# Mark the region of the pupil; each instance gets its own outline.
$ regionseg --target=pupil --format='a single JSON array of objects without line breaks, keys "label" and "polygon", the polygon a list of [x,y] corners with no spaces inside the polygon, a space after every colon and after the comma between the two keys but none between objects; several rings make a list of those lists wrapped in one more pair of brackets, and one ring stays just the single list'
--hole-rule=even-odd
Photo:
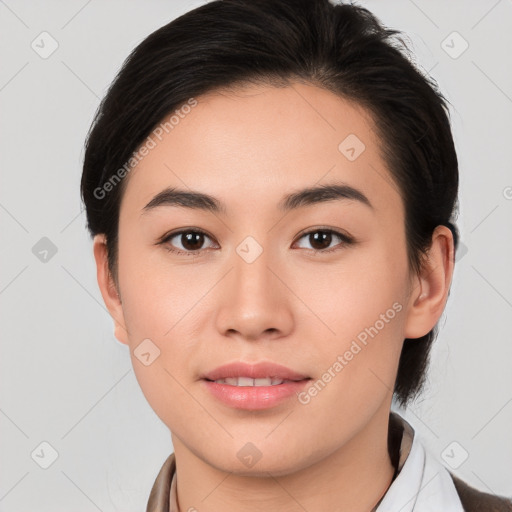
[{"label": "pupil", "polygon": [[[322,249],[329,246],[331,242],[332,234],[328,232],[323,231],[319,231],[310,235],[310,237],[313,237],[313,242],[310,241],[311,245],[316,249]],[[319,239],[320,239],[320,243],[321,247],[315,247],[315,244],[317,244]],[[322,246],[322,242],[324,245],[326,241],[328,245]]]},{"label": "pupil", "polygon": [[[204,236],[202,233],[188,233],[181,236],[185,238],[185,243],[183,243],[183,238],[182,240],[182,244],[186,249],[191,250],[196,250],[201,247],[202,243],[202,238],[200,238]],[[197,237],[195,241],[194,240],[195,237]],[[199,244],[196,243],[199,241]],[[198,245],[199,247],[196,246]]]}]

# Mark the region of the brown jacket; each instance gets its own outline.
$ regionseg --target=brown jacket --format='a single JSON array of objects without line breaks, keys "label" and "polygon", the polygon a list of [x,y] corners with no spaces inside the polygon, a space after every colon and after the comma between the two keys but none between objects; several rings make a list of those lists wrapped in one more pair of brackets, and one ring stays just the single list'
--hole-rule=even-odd
[{"label": "brown jacket", "polygon": [[501,497],[483,492],[480,491],[470,486],[453,474],[450,473],[461,501],[464,509],[468,512],[512,512],[512,500],[505,497]]},{"label": "brown jacket", "polygon": [[[450,472],[464,509],[467,512],[512,512],[512,500],[505,498],[482,492],[470,486]],[[170,491],[171,481],[176,468],[175,457],[173,452],[166,460],[157,476],[149,496],[146,512],[169,512]]]}]

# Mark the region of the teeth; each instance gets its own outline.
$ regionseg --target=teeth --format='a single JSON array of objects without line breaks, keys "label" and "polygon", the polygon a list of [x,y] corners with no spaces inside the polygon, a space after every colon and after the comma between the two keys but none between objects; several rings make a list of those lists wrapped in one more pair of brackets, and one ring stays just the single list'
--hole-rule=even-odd
[{"label": "teeth", "polygon": [[246,377],[237,377],[233,378],[218,379],[214,382],[221,384],[228,384],[228,385],[245,387],[252,386],[266,386],[277,385],[281,384],[286,380],[275,378],[262,378],[254,379]]},{"label": "teeth", "polygon": [[[247,377],[238,377],[238,383],[235,385],[240,386],[255,386],[256,384],[255,380]],[[260,380],[262,379],[257,379]]]}]

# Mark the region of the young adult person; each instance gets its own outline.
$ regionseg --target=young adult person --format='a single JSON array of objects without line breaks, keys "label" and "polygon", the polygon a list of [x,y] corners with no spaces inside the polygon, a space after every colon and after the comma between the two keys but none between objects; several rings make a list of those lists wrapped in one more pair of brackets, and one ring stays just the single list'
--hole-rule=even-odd
[{"label": "young adult person", "polygon": [[404,407],[422,390],[430,349],[449,294],[458,239],[454,218],[457,203],[458,169],[446,103],[432,79],[419,72],[401,50],[396,31],[385,28],[368,10],[352,5],[334,5],[325,0],[217,0],[186,13],[147,37],[130,55],[101,104],[87,140],[81,189],[94,246],[100,290],[114,321],[116,338],[129,346],[136,377],[149,404],[170,430],[174,452],[166,458],[150,493],[147,511],[249,512],[258,510],[305,511],[398,512],[512,510],[511,500],[479,492],[450,473],[423,447],[412,426],[391,409],[393,395]]}]

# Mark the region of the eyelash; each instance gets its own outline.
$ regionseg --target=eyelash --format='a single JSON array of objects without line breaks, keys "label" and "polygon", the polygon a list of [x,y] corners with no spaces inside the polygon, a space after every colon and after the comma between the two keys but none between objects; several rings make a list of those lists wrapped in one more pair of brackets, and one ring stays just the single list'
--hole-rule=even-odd
[{"label": "eyelash", "polygon": [[[305,249],[313,252],[315,255],[335,252],[355,242],[352,237],[329,228],[316,228],[316,229],[305,232],[299,235],[298,241],[309,235],[320,232],[333,234],[342,240],[342,243],[330,249]],[[188,234],[192,233],[205,235],[206,237],[211,238],[207,233],[200,229],[196,229],[188,228],[190,229],[185,229],[165,235],[158,243],[164,245],[177,236],[187,233]],[[174,248],[169,245],[165,247],[167,251],[180,255],[191,256],[195,256],[204,249],[201,249],[193,251],[185,251]]]}]

